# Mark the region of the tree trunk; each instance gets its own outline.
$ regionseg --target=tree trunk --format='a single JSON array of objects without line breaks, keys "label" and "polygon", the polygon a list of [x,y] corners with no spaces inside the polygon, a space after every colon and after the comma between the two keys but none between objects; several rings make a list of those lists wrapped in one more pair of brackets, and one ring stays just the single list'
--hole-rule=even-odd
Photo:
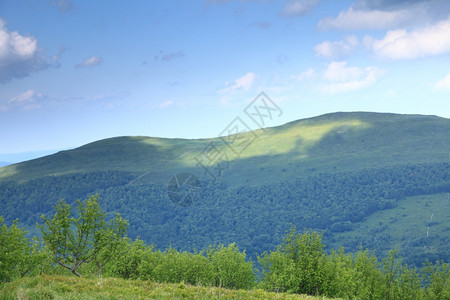
[{"label": "tree trunk", "polygon": [[75,266],[71,267],[67,265],[60,261],[58,261],[58,264],[69,270],[74,274],[79,277],[82,277],[82,275],[76,271],[77,267],[74,263],[74,265]]},{"label": "tree trunk", "polygon": [[97,264],[98,272],[97,273],[97,277],[100,277],[102,269],[102,265],[101,264]]},{"label": "tree trunk", "polygon": [[80,273],[78,273],[75,269],[71,271],[73,272],[72,273],[79,277],[82,277]]}]

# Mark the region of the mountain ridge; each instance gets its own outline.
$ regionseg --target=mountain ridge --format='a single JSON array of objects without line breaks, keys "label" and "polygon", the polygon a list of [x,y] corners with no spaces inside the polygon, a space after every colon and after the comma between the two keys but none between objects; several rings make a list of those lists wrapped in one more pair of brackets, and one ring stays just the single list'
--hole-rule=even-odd
[{"label": "mountain ridge", "polygon": [[[383,154],[377,152],[396,150],[394,162],[399,164],[412,162],[445,161],[445,146],[450,144],[450,140],[444,133],[450,131],[449,119],[435,116],[364,112],[337,112],[310,118],[296,120],[279,126],[266,128],[239,134],[237,138],[228,144],[224,143],[227,137],[193,139],[173,138],[159,138],[143,136],[123,136],[104,139],[92,142],[70,150],[61,151],[55,154],[0,168],[0,180],[25,180],[42,176],[58,175],[85,172],[114,170],[131,172],[137,176],[148,173],[150,182],[157,180],[169,181],[171,175],[182,172],[188,172],[201,176],[203,169],[198,166],[198,158],[205,154],[205,149],[210,144],[225,156],[230,165],[222,177],[234,184],[251,179],[253,173],[279,166],[283,173],[276,176],[285,178],[287,174],[305,176],[311,174],[310,170],[315,169],[319,172],[328,172],[338,169],[346,170],[355,155],[366,159],[355,163],[374,167],[384,163]],[[249,145],[237,155],[233,148],[237,140],[249,139]],[[269,175],[269,180],[273,180],[275,176],[269,172],[261,172]],[[334,166],[329,161],[330,157],[335,159]],[[295,170],[291,170],[294,163],[298,165]],[[387,157],[395,153],[385,153]],[[444,141],[442,145],[438,145],[440,140]],[[420,146],[416,143],[426,143]],[[254,167],[248,169],[249,164]]]}]

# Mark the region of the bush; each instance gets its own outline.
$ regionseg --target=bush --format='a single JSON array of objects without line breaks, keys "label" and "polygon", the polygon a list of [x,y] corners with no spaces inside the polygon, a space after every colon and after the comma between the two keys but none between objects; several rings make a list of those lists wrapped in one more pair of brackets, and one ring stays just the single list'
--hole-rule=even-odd
[{"label": "bush", "polygon": [[116,277],[126,279],[136,279],[140,277],[139,271],[139,267],[142,262],[144,258],[144,255],[149,247],[145,245],[143,241],[138,238],[132,243],[130,239],[126,238],[119,243],[118,249],[118,254],[117,258],[105,267],[104,274],[108,276]]},{"label": "bush", "polygon": [[450,264],[437,261],[434,265],[427,261],[424,265],[422,269],[422,277],[425,284],[425,294],[427,299],[450,299]]},{"label": "bush", "polygon": [[208,260],[212,263],[213,268],[214,280],[215,286],[233,289],[242,289],[249,288],[255,284],[255,275],[252,262],[246,260],[246,256],[245,252],[239,252],[238,247],[233,243],[226,247],[219,245],[215,247],[210,247],[207,253]]},{"label": "bush", "polygon": [[16,278],[19,278],[31,273],[35,274],[41,270],[40,266],[45,263],[47,256],[41,249],[36,239],[32,241],[25,237],[26,231],[18,227],[18,220],[14,221],[12,225],[8,228],[4,221],[3,217],[0,217],[0,282],[10,281]]},{"label": "bush", "polygon": [[198,253],[180,252],[172,248],[171,248],[163,252],[152,249],[148,249],[140,266],[139,267],[139,271],[141,279],[148,279],[160,282],[173,283],[177,283],[182,282],[194,285],[202,285],[209,286],[213,284],[213,270],[212,266],[202,252]]},{"label": "bush", "polygon": [[274,251],[268,254],[264,253],[262,257],[258,257],[263,269],[263,280],[262,284],[266,289],[276,291],[285,291],[295,293],[303,293],[313,295],[319,295],[324,294],[326,276],[325,272],[326,260],[326,254],[323,249],[324,245],[321,240],[322,236],[315,232],[306,232],[303,234],[297,234],[293,227],[283,240],[283,244]]}]

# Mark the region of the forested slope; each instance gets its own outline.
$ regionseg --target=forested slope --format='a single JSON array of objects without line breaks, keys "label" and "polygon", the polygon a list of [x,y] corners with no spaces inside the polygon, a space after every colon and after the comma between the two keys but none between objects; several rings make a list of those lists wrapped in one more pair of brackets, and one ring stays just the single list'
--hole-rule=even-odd
[{"label": "forested slope", "polygon": [[[257,137],[238,157],[219,139],[199,140],[165,139],[141,137],[123,137],[100,141],[72,150],[0,169],[0,210],[8,223],[17,217],[22,224],[33,227],[43,213],[49,213],[57,200],[63,198],[70,203],[94,193],[101,195],[103,208],[113,216],[117,211],[130,221],[130,237],[138,236],[160,248],[172,247],[185,250],[200,249],[215,243],[236,243],[251,256],[275,248],[291,224],[299,228],[308,228],[323,231],[325,243],[331,247],[343,245],[350,251],[357,251],[360,245],[382,253],[401,243],[401,253],[409,264],[421,265],[425,258],[449,260],[447,246],[450,240],[450,229],[444,226],[434,233],[433,240],[402,243],[401,237],[387,233],[390,224],[377,225],[372,231],[358,231],[367,219],[375,213],[388,212],[397,207],[400,201],[409,208],[418,208],[419,201],[412,196],[431,195],[444,199],[450,191],[450,167],[449,162],[450,120],[429,116],[358,113],[338,113],[293,122],[279,127],[256,131]],[[169,179],[181,172],[188,172],[199,178],[201,185],[196,203],[190,206],[173,205],[167,193]],[[194,161],[209,143],[214,143],[220,151],[228,156],[227,167],[213,179]],[[448,222],[449,206],[445,204],[441,209],[447,217],[440,222]]]}]

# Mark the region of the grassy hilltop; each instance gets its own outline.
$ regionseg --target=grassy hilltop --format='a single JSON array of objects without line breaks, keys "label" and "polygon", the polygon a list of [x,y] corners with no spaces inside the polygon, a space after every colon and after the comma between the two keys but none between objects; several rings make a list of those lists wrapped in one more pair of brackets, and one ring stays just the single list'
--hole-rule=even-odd
[{"label": "grassy hilltop", "polygon": [[[247,182],[255,184],[292,177],[305,176],[318,173],[351,170],[411,163],[448,161],[450,149],[450,120],[433,116],[385,114],[371,113],[334,113],[313,118],[295,121],[281,126],[240,134],[238,138],[226,139],[232,145],[228,146],[219,138],[190,140],[143,137],[117,137],[94,142],[72,150],[62,151],[53,155],[0,168],[0,180],[25,180],[50,175],[58,175],[110,170],[125,171],[138,175],[146,174],[141,178],[153,182],[161,181],[165,184],[173,174],[186,171],[201,175],[203,169],[197,165],[196,157],[201,157],[203,151],[211,142],[232,164],[224,173],[224,180],[232,184],[241,184]],[[240,143],[248,146],[244,151]],[[232,149],[237,149],[240,154],[236,154]]]}]

